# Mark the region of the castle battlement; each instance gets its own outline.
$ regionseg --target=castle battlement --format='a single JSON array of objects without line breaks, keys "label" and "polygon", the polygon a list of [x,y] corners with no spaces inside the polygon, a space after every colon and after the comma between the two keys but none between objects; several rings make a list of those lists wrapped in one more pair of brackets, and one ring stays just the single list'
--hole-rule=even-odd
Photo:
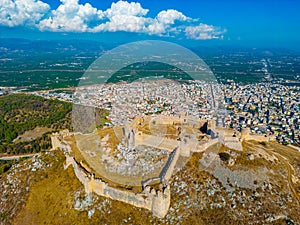
[{"label": "castle battlement", "polygon": [[68,166],[72,165],[76,176],[80,182],[84,185],[85,191],[87,193],[95,193],[98,195],[106,197],[133,205],[137,207],[144,208],[152,211],[155,216],[162,218],[165,216],[169,208],[170,202],[170,186],[165,187],[162,191],[151,188],[148,186],[140,193],[136,194],[127,190],[122,190],[117,188],[111,187],[105,182],[98,178],[96,180],[93,175],[87,174],[86,172],[74,158],[67,155],[66,156],[65,170]]},{"label": "castle battlement", "polygon": [[[127,147],[132,148],[141,145],[152,147],[158,149],[170,151],[169,157],[158,177],[153,177],[146,180],[142,181],[142,192],[136,193],[126,189],[122,189],[110,186],[108,183],[99,178],[95,178],[88,166],[82,163],[84,162],[77,162],[73,156],[71,145],[64,139],[72,134],[67,131],[60,132],[52,135],[51,139],[53,149],[57,149],[59,148],[64,151],[66,158],[64,166],[65,169],[72,165],[75,174],[78,179],[83,185],[86,193],[92,193],[112,199],[130,204],[134,206],[147,209],[151,211],[155,217],[163,218],[167,214],[170,204],[171,194],[169,181],[173,173],[178,160],[180,156],[189,157],[193,152],[202,151],[214,144],[218,143],[220,138],[209,139],[205,142],[198,140],[195,135],[191,134],[187,135],[183,133],[181,135],[178,139],[151,135],[145,134],[137,129],[139,125],[140,127],[142,123],[149,122],[154,119],[160,123],[173,125],[178,122],[179,125],[190,123],[188,116],[160,116],[141,118],[136,118],[131,125],[126,124],[123,129],[123,141],[127,142]],[[196,123],[200,124],[206,122],[200,119],[196,121],[192,120],[192,124]],[[150,186],[158,183],[160,183],[160,188],[157,190]]]}]

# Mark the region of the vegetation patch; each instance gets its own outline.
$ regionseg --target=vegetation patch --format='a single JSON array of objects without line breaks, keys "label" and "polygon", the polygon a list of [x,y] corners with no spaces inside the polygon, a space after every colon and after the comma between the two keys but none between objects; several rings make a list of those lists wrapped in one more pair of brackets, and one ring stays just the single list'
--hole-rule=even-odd
[{"label": "vegetation patch", "polygon": [[219,156],[222,161],[228,162],[228,161],[230,158],[230,154],[229,154],[225,152],[221,152],[220,151]]},{"label": "vegetation patch", "polygon": [[258,143],[262,145],[265,146],[268,144],[264,141],[262,141]]},{"label": "vegetation patch", "polygon": [[[64,102],[57,100],[49,100],[38,96],[23,94],[14,94],[0,97],[0,153],[17,154],[37,152],[42,150],[46,150],[50,148],[50,139],[49,135],[52,130],[68,129],[71,130],[71,122],[70,118],[72,107],[71,103]],[[34,130],[38,127],[43,127],[40,134],[37,135]],[[26,134],[26,132],[30,134],[35,133],[35,135],[30,138]],[[22,137],[17,142],[16,138],[18,137]],[[23,139],[22,136],[27,138]]]},{"label": "vegetation patch", "polygon": [[1,175],[9,170],[14,163],[14,160],[0,160],[0,175]]}]

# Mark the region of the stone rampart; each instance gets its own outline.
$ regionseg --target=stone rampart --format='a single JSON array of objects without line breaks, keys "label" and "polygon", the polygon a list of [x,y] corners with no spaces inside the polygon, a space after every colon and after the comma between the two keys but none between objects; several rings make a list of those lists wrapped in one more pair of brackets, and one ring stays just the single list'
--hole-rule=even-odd
[{"label": "stone rampart", "polygon": [[[63,133],[63,135],[61,134],[54,134],[51,138],[53,149],[59,148],[63,150],[66,157],[66,161],[64,165],[65,170],[68,166],[72,165],[76,176],[83,185],[87,194],[93,192],[99,195],[130,204],[134,206],[151,210],[154,216],[162,218],[167,214],[170,204],[171,193],[170,192],[170,187],[168,183],[174,171],[179,156],[183,154],[189,156],[192,150],[194,151],[197,149],[189,147],[190,144],[188,136],[184,145],[180,145],[180,142],[174,139],[164,138],[160,139],[157,137],[143,134],[143,137],[137,137],[135,141],[136,143],[143,142],[143,145],[154,147],[160,149],[167,150],[171,152],[168,160],[159,177],[152,178],[146,181],[142,185],[144,190],[140,193],[134,193],[129,190],[112,187],[107,183],[100,179],[95,179],[93,175],[82,165],[73,158],[71,146],[62,139],[68,134]],[[158,181],[159,178],[165,187],[160,190],[156,190],[150,187],[151,184]],[[219,141],[218,139],[213,139],[201,145],[201,150],[205,149]]]},{"label": "stone rampart", "polygon": [[179,144],[178,140],[167,138],[157,136],[149,135],[143,133],[141,134],[136,134],[135,143],[136,146],[141,145],[147,146],[159,149],[168,151],[170,152],[174,150]]},{"label": "stone rampart", "polygon": [[196,150],[193,151],[195,152],[202,152],[206,150],[210,147],[218,143],[220,143],[220,142],[219,138],[214,138],[216,139],[211,139],[204,143],[199,144]]},{"label": "stone rampart", "polygon": [[144,189],[146,186],[149,186],[157,183],[161,181],[161,178],[159,177],[152,177],[154,178],[150,178],[146,180],[142,181],[142,185]]},{"label": "stone rampart", "polygon": [[69,165],[73,165],[74,172],[79,181],[83,184],[86,193],[90,193],[93,192],[101,196],[107,197],[115,200],[124,202],[132,205],[138,207],[147,209],[152,211],[154,216],[162,218],[167,214],[170,204],[170,191],[169,186],[160,191],[150,189],[148,185],[141,193],[136,194],[130,191],[111,187],[106,183],[100,179],[94,179],[94,177],[86,172],[76,160],[68,155],[66,155],[66,161],[64,166],[65,170]]},{"label": "stone rampart", "polygon": [[168,160],[166,164],[162,170],[159,177],[160,177],[161,181],[164,183],[169,181],[172,175],[176,164],[180,154],[180,149],[176,147],[170,155]]},{"label": "stone rampart", "polygon": [[[152,211],[154,216],[162,218],[165,216],[169,208],[170,202],[170,192],[166,190],[165,192],[159,191],[151,191],[149,192],[145,191],[136,194],[132,192],[127,190],[123,190],[111,187],[107,184],[99,179],[87,178],[83,172],[75,172],[75,173],[79,180],[83,183],[87,193],[93,192],[101,196],[107,197],[115,200],[124,202],[132,205],[136,207],[144,208]],[[77,167],[75,167],[74,170],[81,170]]]},{"label": "stone rampart", "polygon": [[61,142],[59,138],[59,134],[57,132],[55,135],[54,133],[51,137],[52,149],[56,149],[60,147]]}]

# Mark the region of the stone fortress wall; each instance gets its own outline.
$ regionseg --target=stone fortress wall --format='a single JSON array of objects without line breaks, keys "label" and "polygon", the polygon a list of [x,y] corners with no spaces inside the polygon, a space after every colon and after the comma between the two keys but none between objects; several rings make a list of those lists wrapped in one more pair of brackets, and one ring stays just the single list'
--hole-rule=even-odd
[{"label": "stone fortress wall", "polygon": [[[191,128],[196,128],[203,125],[207,121],[203,119],[197,119],[191,116],[183,115],[171,115],[169,116],[161,115],[158,116],[149,116],[141,118],[135,118],[130,125],[125,125],[124,131],[124,135],[128,140],[128,146],[133,146],[143,145],[164,150],[171,152],[176,148],[179,147],[180,155],[182,156],[189,157],[193,151],[197,149],[199,144],[196,137],[192,135],[188,135],[184,136],[184,132],[185,126],[189,126]],[[137,129],[138,125],[143,126],[154,122],[157,124],[174,126],[180,128],[180,132],[182,132],[179,136],[180,136],[181,140],[172,139],[172,138],[158,136],[145,134]]]},{"label": "stone fortress wall", "polygon": [[162,170],[159,177],[160,177],[161,182],[166,183],[169,181],[172,175],[176,164],[180,154],[180,150],[179,148],[175,148],[171,153],[166,164]]},{"label": "stone fortress wall", "polygon": [[160,217],[161,218],[165,216],[169,208],[170,202],[170,187],[168,186],[162,191],[157,191],[153,189],[146,188],[140,193],[135,194],[135,193],[126,190],[122,190],[117,188],[111,187],[105,182],[100,179],[96,179],[91,175],[87,174],[80,166],[73,157],[69,157],[67,161],[71,162],[75,173],[80,182],[84,185],[85,191],[87,193],[91,193],[93,192],[101,196],[107,197],[116,200],[121,201],[133,205],[133,206],[147,209],[153,212],[154,216]]},{"label": "stone fortress wall", "polygon": [[[76,176],[84,186],[86,193],[90,193],[93,192],[99,195],[130,204],[134,206],[147,209],[151,211],[155,217],[163,218],[167,214],[170,204],[170,199],[171,197],[169,181],[174,171],[177,161],[180,156],[189,157],[194,152],[200,152],[217,143],[218,143],[220,138],[208,139],[208,141],[199,143],[192,140],[187,136],[183,136],[181,142],[175,139],[155,137],[137,132],[135,128],[137,122],[141,123],[146,121],[135,120],[132,126],[126,126],[123,131],[129,147],[134,147],[140,144],[161,149],[167,150],[171,152],[168,159],[159,176],[146,180],[142,182],[143,191],[140,193],[134,193],[130,191],[109,186],[107,183],[100,179],[97,179],[84,168],[81,164],[77,162],[75,158],[71,156],[72,150],[69,144],[64,141],[64,138],[71,134],[67,131],[63,131],[59,133],[52,135],[51,139],[52,143],[53,149],[59,148],[63,150],[66,156],[65,169],[72,164]],[[159,123],[169,124],[173,125],[178,122],[178,124],[187,122],[187,117],[175,117],[173,118],[159,118]],[[158,181],[164,186],[160,190],[156,190],[150,187],[150,185]],[[157,140],[158,138],[161,145],[157,145],[151,141]]]},{"label": "stone fortress wall", "polygon": [[[145,134],[138,129],[139,126],[143,126],[155,122],[156,124],[165,125],[177,126],[184,129],[185,125],[193,128],[201,126],[207,121],[184,115],[176,115],[168,116],[160,115],[158,116],[150,116],[141,118],[137,117],[132,121],[130,125],[126,124],[123,130],[123,136],[126,138],[127,146],[133,148],[140,145],[156,148],[157,149],[166,150],[170,152],[167,162],[160,173],[159,177],[154,177],[146,180],[142,182],[142,186],[145,188],[146,186],[154,183],[159,180],[162,184],[167,184],[171,177],[174,171],[177,162],[180,156],[188,157],[199,148],[199,144],[196,136],[190,135],[181,135],[180,140],[172,138],[158,136]],[[218,142],[217,141],[211,142],[209,146]],[[203,151],[203,148],[200,149]]]},{"label": "stone fortress wall", "polygon": [[167,214],[170,204],[170,186],[166,185],[162,190],[156,190],[146,185],[142,192],[137,194],[129,191],[111,187],[105,182],[100,179],[96,179],[93,175],[87,173],[83,167],[72,157],[70,156],[71,150],[70,146],[61,139],[61,134],[56,134],[52,136],[52,141],[53,149],[59,148],[63,150],[66,156],[66,161],[64,165],[65,169],[72,165],[76,176],[83,185],[87,194],[93,192],[99,195],[130,204],[136,207],[144,208],[152,211],[153,215],[157,217],[162,218]]}]

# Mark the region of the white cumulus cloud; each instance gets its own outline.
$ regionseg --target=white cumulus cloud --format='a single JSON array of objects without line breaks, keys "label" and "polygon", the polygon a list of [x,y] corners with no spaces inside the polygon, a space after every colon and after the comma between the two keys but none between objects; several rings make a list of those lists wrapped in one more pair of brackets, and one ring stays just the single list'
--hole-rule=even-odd
[{"label": "white cumulus cloud", "polygon": [[123,31],[128,32],[143,33],[151,35],[168,36],[185,36],[190,39],[201,40],[222,38],[223,33],[226,31],[212,25],[202,24],[197,23],[198,19],[191,18],[185,15],[181,12],[173,9],[162,10],[154,17],[148,16],[149,9],[144,9],[139,2],[135,2],[119,1],[112,3],[110,8],[102,11],[94,7],[88,3],[80,4],[78,0],[60,0],[61,4],[55,9],[51,10],[49,5],[39,0],[0,0],[0,26],[8,26],[10,27],[23,25],[26,26],[34,26],[43,31],[62,32],[112,32]]},{"label": "white cumulus cloud", "polygon": [[185,34],[187,38],[196,40],[200,40],[217,39],[223,38],[222,34],[226,32],[226,30],[222,30],[218,27],[217,27],[210,25],[204,24],[200,24],[196,26],[187,26],[185,29]]},{"label": "white cumulus cloud", "polygon": [[130,3],[126,1],[119,1],[112,4],[110,8],[103,12],[103,14],[107,22],[100,23],[99,25],[89,30],[93,32],[108,31],[113,32],[117,31],[140,32],[146,32],[146,28],[147,24],[151,23],[152,19],[145,17],[149,10],[144,8],[138,3],[132,2]]},{"label": "white cumulus cloud", "polygon": [[173,9],[168,9],[170,10],[164,10],[158,13],[159,14],[155,17],[157,18],[152,19],[147,28],[147,33],[152,34],[156,34],[160,35],[173,33],[175,34],[181,31],[179,26],[174,26],[175,22],[180,22],[191,21],[192,19],[186,16],[182,13],[178,11]]},{"label": "white cumulus cloud", "polygon": [[11,27],[23,25],[32,25],[38,23],[46,13],[50,10],[50,6],[47,4],[41,1],[37,0],[0,0],[0,26],[7,26]]},{"label": "white cumulus cloud", "polygon": [[117,15],[132,16],[144,16],[150,11],[147,9],[142,8],[141,4],[137,2],[132,2],[130,3],[126,1],[119,1],[115,3],[112,3],[111,8],[108,9],[104,12],[107,17],[110,18]]},{"label": "white cumulus cloud", "polygon": [[103,12],[108,21],[99,25],[90,30],[94,32],[105,31],[112,31],[110,32],[119,31],[136,32],[152,34],[163,35],[172,31],[171,27],[175,24],[176,21],[188,21],[192,19],[188,17],[182,13],[176,10],[170,9],[159,12],[155,18],[147,17],[148,9],[145,9],[138,3],[123,1],[119,1],[116,3],[112,3],[112,7]]},{"label": "white cumulus cloud", "polygon": [[179,21],[186,21],[192,19],[190,18],[189,18],[182,13],[178,11],[173,9],[168,9],[170,10],[164,10],[158,13],[157,17],[157,21],[160,23],[165,24],[174,24],[176,20]]},{"label": "white cumulus cloud", "polygon": [[41,20],[38,26],[40,30],[44,30],[74,32],[83,32],[88,31],[90,22],[97,21],[103,18],[103,12],[93,7],[88,3],[83,5],[78,3],[78,0],[61,0],[61,5],[57,9],[52,11],[48,18]]}]

